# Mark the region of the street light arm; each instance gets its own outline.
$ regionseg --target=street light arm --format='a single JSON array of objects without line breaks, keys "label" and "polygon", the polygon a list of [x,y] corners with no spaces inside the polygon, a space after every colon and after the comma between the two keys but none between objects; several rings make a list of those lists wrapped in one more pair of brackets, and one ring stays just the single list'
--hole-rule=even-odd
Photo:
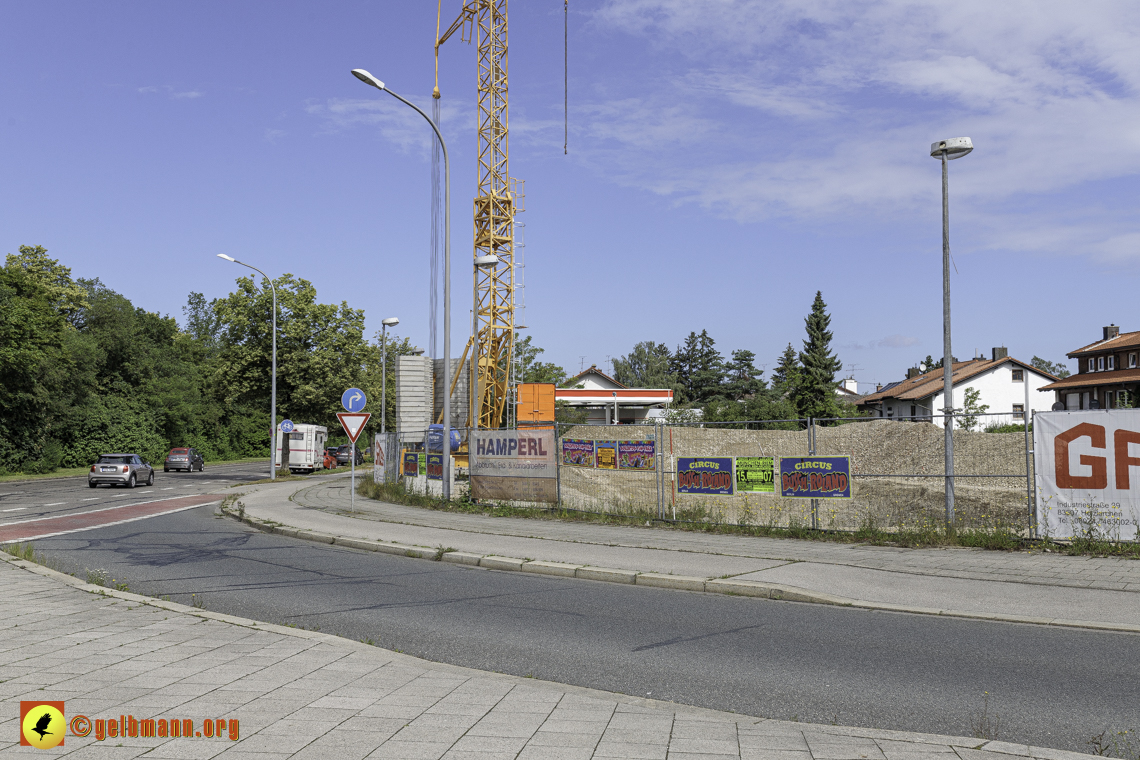
[{"label": "street light arm", "polygon": [[445,168],[447,164],[447,150],[446,145],[437,126],[427,114],[417,106],[396,93],[386,86],[382,90],[387,92],[400,101],[412,108],[422,116],[429,124],[433,130],[442,147],[445,159]]}]

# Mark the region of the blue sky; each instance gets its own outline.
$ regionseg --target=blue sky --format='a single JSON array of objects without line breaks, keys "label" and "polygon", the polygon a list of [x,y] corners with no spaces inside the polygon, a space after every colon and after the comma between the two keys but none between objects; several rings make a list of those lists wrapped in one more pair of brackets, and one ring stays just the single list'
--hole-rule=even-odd
[{"label": "blue sky", "polygon": [[[968,134],[977,149],[951,166],[954,344],[959,358],[1003,344],[1018,358],[1052,358],[1098,338],[1103,324],[1134,331],[1140,250],[1136,205],[1140,164],[1140,7],[1133,3],[969,2],[952,3],[705,0],[570,0],[570,154],[562,153],[562,3],[556,0],[511,3],[511,172],[526,181],[526,323],[547,358],[572,370],[625,353],[641,339],[678,345],[689,331],[707,329],[723,351],[750,348],[770,373],[783,346],[803,338],[803,320],[818,289],[829,305],[838,355],[861,383],[892,382],[922,356],[941,353],[940,180],[928,146],[937,139]],[[0,253],[39,243],[83,277],[97,276],[142,307],[178,317],[190,290],[223,297],[240,271],[214,254],[231,254],[273,273],[289,272],[315,282],[321,299],[366,309],[371,333],[387,315],[401,317],[399,332],[427,345],[430,145],[428,127],[413,111],[352,78],[350,68],[365,67],[426,109],[430,106],[435,6],[427,2],[87,3],[4,3],[0,130]],[[475,191],[475,49],[453,38],[441,52],[444,129],[452,153],[453,343],[461,348],[470,331],[471,199]],[[444,1],[445,24],[460,6]]]}]

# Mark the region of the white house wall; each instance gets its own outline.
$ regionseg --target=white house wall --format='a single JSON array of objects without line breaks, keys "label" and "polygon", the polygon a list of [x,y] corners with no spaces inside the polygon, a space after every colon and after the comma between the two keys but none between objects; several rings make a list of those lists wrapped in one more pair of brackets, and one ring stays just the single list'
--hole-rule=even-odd
[{"label": "white house wall", "polygon": [[[957,383],[953,388],[953,407],[959,409],[964,408],[966,391],[971,388],[979,390],[979,404],[989,406],[986,413],[1008,415],[1007,419],[993,420],[1003,425],[1013,422],[1013,404],[1025,404],[1025,382],[1013,382],[1012,371],[1023,367],[1006,362],[989,371]],[[1029,370],[1024,370],[1023,376],[1029,380],[1029,411],[1049,411],[1055,401],[1054,394],[1039,392],[1040,388],[1054,381]],[[935,410],[944,407],[942,391],[929,398],[921,400]],[[942,425],[941,418],[936,418],[933,423]]]}]

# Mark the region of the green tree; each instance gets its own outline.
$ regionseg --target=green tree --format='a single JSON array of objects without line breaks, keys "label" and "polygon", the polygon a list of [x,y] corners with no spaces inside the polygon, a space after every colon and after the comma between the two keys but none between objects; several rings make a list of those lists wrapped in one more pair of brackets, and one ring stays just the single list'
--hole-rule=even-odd
[{"label": "green tree", "polygon": [[738,402],[754,396],[762,391],[767,390],[767,383],[761,378],[762,372],[754,366],[755,354],[749,350],[732,350],[730,361],[725,366],[727,381],[724,388],[726,397]]},{"label": "green tree", "polygon": [[1064,378],[1070,376],[1070,372],[1063,362],[1053,363],[1035,355],[1031,361],[1032,366],[1035,368],[1053,375],[1059,378]]},{"label": "green tree", "polygon": [[724,393],[725,369],[723,357],[715,347],[715,342],[708,334],[706,329],[699,334],[692,332],[673,354],[670,365],[670,369],[676,377],[683,396],[682,400],[694,404],[701,404]]},{"label": "green tree", "polygon": [[833,335],[829,328],[831,319],[827,312],[821,292],[817,291],[810,314],[805,319],[807,335],[798,358],[802,368],[792,394],[792,399],[801,417],[829,418],[838,416],[839,410],[835,392],[836,384],[835,374],[841,369],[842,363],[831,351],[830,346]]},{"label": "green tree", "polygon": [[795,387],[799,377],[801,368],[797,353],[790,342],[779,358],[775,371],[772,376],[772,391],[781,398],[789,397]]},{"label": "green tree", "polygon": [[[339,430],[336,414],[343,389],[362,385],[370,348],[364,339],[364,312],[344,304],[319,304],[315,287],[309,281],[286,274],[274,280],[278,296],[277,416]],[[214,373],[216,386],[223,403],[269,409],[271,385],[271,357],[272,297],[268,287],[257,287],[251,277],[237,279],[238,290],[212,304],[220,325],[220,347]],[[268,443],[269,427],[264,426],[263,445]]]},{"label": "green tree", "polygon": [[670,368],[672,355],[666,344],[644,341],[635,345],[629,354],[613,359],[614,379],[628,387],[670,389],[677,390],[677,376]]},{"label": "green tree", "polygon": [[515,358],[515,377],[517,383],[552,383],[558,386],[564,385],[568,378],[563,367],[549,362],[542,362],[538,360],[539,355],[544,354],[544,349],[533,344],[531,335],[521,339],[516,331],[514,348]]},{"label": "green tree", "polygon": [[32,246],[20,245],[18,254],[7,254],[5,267],[10,270],[21,270],[33,280],[41,284],[45,289],[52,306],[63,317],[70,322],[85,305],[86,292],[84,288],[72,279],[70,269],[47,255],[47,250],[41,246]]},{"label": "green tree", "polygon": [[957,423],[960,429],[973,432],[978,425],[978,416],[986,413],[990,407],[980,403],[980,391],[969,386],[964,393],[964,407],[955,410]]}]

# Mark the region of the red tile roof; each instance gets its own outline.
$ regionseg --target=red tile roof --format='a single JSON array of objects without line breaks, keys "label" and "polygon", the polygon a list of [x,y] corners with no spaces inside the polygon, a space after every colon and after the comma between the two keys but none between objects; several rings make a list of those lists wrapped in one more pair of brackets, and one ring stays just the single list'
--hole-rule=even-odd
[{"label": "red tile roof", "polygon": [[1121,370],[1075,374],[1040,388],[1041,391],[1054,390],[1061,390],[1082,387],[1095,387],[1125,383],[1140,382],[1140,369],[1123,369]]},{"label": "red tile roof", "polygon": [[[886,398],[893,398],[903,400],[914,400],[931,396],[943,390],[943,369],[939,368],[889,386],[878,392],[865,396],[858,404],[863,405],[880,401]],[[957,362],[952,365],[952,382],[955,386],[962,381],[988,371],[1008,362],[1043,376],[1056,379],[1053,375],[1011,357],[1006,357],[995,361],[982,359],[963,362]]]},{"label": "red tile roof", "polygon": [[1135,332],[1123,333],[1110,340],[1102,340],[1075,350],[1066,355],[1070,358],[1074,358],[1087,353],[1098,353],[1132,347],[1140,346],[1140,331],[1133,331]]}]

